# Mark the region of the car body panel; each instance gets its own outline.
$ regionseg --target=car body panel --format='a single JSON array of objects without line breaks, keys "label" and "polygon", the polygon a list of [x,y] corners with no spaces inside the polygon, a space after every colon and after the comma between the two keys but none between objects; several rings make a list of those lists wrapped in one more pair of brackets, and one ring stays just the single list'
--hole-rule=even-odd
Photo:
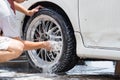
[{"label": "car body panel", "polygon": [[80,12],[80,26],[82,33],[85,45],[85,46],[89,47],[91,46],[105,48],[103,49],[109,48],[114,50],[118,49],[119,51],[120,47],[120,21],[119,23],[120,19],[120,5],[119,7],[120,1],[118,0],[81,0],[79,1],[80,5],[79,3],[80,10],[79,8]]},{"label": "car body panel", "polygon": [[114,50],[106,49],[102,48],[104,49],[98,48],[94,47],[96,48],[87,48],[89,47],[86,48],[83,44],[82,37],[78,35],[81,33],[76,33],[74,34],[78,37],[76,37],[77,43],[77,55],[82,59],[90,58],[93,59],[93,58],[96,59],[102,59],[115,60],[120,60],[120,51],[118,50]]},{"label": "car body panel", "polygon": [[[120,54],[119,47],[120,49],[119,34],[119,25],[120,25],[118,20],[120,20],[120,12],[118,6],[119,5],[117,2],[120,2],[119,0],[31,0],[24,2],[22,5],[28,8],[34,4],[38,2],[50,2],[55,4],[59,6],[66,14],[70,20],[71,23],[74,30],[76,39],[77,47],[76,51],[78,56],[82,58],[92,58],[105,59],[120,60]],[[22,23],[25,16],[24,14],[17,12],[17,16],[20,22],[19,25],[22,26],[21,21]],[[117,8],[117,9],[113,11],[117,12],[118,10],[118,13],[115,13],[107,9],[112,9],[110,8],[114,9]],[[104,12],[101,14],[100,15],[99,9]],[[108,1],[110,1],[109,5],[107,6],[106,6]],[[114,4],[114,8],[110,7],[113,4]],[[100,1],[101,5],[98,5]],[[112,12],[113,13],[109,14],[108,13]],[[112,3],[112,2],[117,1],[114,3]],[[96,13],[93,12],[97,11],[96,12]],[[106,28],[104,27],[105,25],[106,27]],[[112,27],[116,26],[115,27],[115,28]],[[98,4],[93,4],[96,3]],[[105,6],[106,8],[104,9]],[[104,20],[103,18],[104,15]],[[101,20],[96,20],[99,19]],[[105,14],[106,12],[107,14]],[[118,5],[115,5],[116,4]]]},{"label": "car body panel", "polygon": [[[29,1],[25,1],[25,2],[21,4],[27,8],[31,7],[32,5],[38,2],[49,2],[53,3],[57,5],[61,8],[64,10],[62,11],[66,11],[65,12],[69,18],[72,23],[72,25],[75,27],[73,27],[75,31],[79,31],[78,20],[78,0],[74,0],[76,1],[72,0],[69,2],[71,3],[67,3],[70,1],[68,0],[27,0]],[[18,12],[19,15],[17,15],[19,18],[21,22],[23,19],[24,15]],[[21,17],[22,15],[23,17]]]},{"label": "car body panel", "polygon": [[79,0],[79,12],[80,26],[82,38],[81,38],[83,41],[85,47],[81,47],[78,52],[82,51],[80,52],[82,53],[78,54],[79,56],[95,58],[111,59],[118,60],[120,59],[120,52],[119,54],[120,46],[120,35],[119,37],[120,31],[120,22],[119,24],[120,18],[120,9],[119,5],[120,1],[118,0]]}]

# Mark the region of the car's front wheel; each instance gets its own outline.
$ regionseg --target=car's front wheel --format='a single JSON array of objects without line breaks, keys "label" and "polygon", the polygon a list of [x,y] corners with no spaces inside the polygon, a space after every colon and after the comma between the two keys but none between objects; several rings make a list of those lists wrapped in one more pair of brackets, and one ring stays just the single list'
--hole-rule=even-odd
[{"label": "car's front wheel", "polygon": [[43,8],[45,9],[42,9],[30,18],[25,28],[25,36],[24,36],[26,40],[35,41],[33,42],[42,41],[54,41],[58,42],[59,47],[57,51],[48,51],[44,49],[30,50],[27,53],[29,59],[32,66],[38,69],[39,71],[39,68],[42,68],[44,72],[52,72],[56,73],[63,72],[67,71],[74,67],[77,61],[76,50],[76,45],[74,33],[72,28],[71,27],[64,18],[64,17],[59,14],[53,10]]}]

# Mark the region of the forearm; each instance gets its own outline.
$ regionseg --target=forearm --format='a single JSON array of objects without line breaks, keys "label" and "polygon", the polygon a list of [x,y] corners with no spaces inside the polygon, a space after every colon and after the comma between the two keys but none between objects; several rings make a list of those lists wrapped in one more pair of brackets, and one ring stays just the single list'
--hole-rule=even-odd
[{"label": "forearm", "polygon": [[[35,15],[33,14],[39,11],[39,9],[43,8],[43,7],[39,5],[39,6],[36,7],[31,10],[26,9],[26,8],[19,4],[20,3],[25,0],[15,0],[14,2],[15,8],[16,10],[21,12],[29,16]],[[18,3],[18,1],[19,1],[19,2]]]},{"label": "forearm", "polygon": [[18,3],[14,1],[15,8],[16,10],[21,12],[27,15],[28,15],[28,10]]}]

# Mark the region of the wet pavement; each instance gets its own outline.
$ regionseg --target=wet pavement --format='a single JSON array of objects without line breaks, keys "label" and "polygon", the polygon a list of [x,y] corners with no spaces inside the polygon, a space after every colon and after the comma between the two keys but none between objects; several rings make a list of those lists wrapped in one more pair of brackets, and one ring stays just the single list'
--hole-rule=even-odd
[{"label": "wet pavement", "polygon": [[115,65],[114,65],[115,63],[111,61],[87,61],[86,60],[85,65],[76,65],[75,67],[64,74],[59,75],[55,74],[42,73],[32,72],[25,72],[27,71],[23,72],[24,71],[20,72],[18,70],[20,69],[16,70],[18,69],[12,69],[8,67],[4,68],[1,68],[0,71],[0,80],[120,80],[120,77],[115,75],[114,76]]}]

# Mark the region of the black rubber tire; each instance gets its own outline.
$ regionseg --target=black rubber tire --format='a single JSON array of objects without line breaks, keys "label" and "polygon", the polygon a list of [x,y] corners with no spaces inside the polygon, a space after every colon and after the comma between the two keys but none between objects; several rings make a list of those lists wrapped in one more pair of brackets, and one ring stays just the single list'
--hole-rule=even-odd
[{"label": "black rubber tire", "polygon": [[[44,8],[45,9],[42,9],[34,15],[29,19],[25,28],[25,33],[28,31],[29,26],[30,24],[34,19],[35,18],[43,14],[51,17],[55,19],[59,24],[61,28],[63,35],[64,33],[63,38],[63,49],[62,54],[59,60],[56,64],[51,67],[50,71],[47,72],[58,73],[65,72],[69,70],[75,66],[78,61],[78,58],[76,54],[76,44],[74,32],[72,28],[68,23],[65,18],[53,10],[52,9],[48,9]],[[27,55],[29,60],[32,66],[39,70],[41,68],[37,66],[36,66],[33,61],[32,61],[30,56],[29,55],[28,53]],[[24,38],[26,38],[26,34],[27,35],[26,33],[24,36]]]}]

